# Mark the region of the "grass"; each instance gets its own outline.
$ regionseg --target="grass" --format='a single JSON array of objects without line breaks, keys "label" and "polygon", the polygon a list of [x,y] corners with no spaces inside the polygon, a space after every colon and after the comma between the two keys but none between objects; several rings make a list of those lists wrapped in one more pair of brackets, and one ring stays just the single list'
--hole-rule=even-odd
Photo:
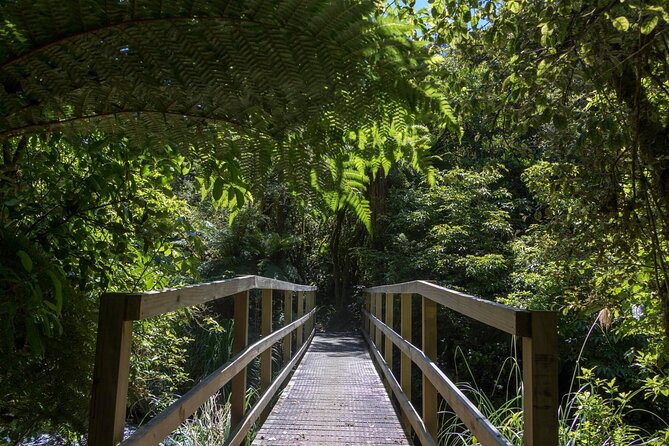
[{"label": "grass", "polygon": [[[571,384],[571,391],[563,397],[557,416],[559,420],[559,445],[564,446],[621,446],[625,445],[658,446],[669,444],[669,423],[650,411],[634,408],[632,404],[633,398],[647,389],[641,388],[631,392],[626,392],[619,389],[615,379],[607,380],[596,377],[594,370],[585,368],[580,365],[581,354],[576,362]],[[457,349],[456,354],[460,354],[467,369],[471,382],[457,384],[461,389],[477,406],[483,415],[487,417],[514,446],[522,446],[523,424],[521,370],[515,354],[506,359],[503,364],[495,384],[495,388],[505,388],[507,395],[506,401],[500,405],[496,405],[477,385],[472,372],[462,351]],[[438,436],[438,444],[444,446],[471,446],[480,444],[449,407],[443,407],[440,413],[443,421]],[[656,418],[659,429],[654,432],[649,432],[627,422],[628,416],[642,411],[645,417]],[[595,326],[599,322],[597,317],[583,342],[585,346]],[[503,387],[500,383],[505,376],[507,381]]]}]

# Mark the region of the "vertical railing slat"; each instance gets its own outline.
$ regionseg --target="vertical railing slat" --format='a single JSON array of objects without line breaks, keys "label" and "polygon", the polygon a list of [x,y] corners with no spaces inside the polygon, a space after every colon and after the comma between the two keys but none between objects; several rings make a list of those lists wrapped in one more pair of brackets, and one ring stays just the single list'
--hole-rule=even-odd
[{"label": "vertical railing slat", "polygon": [[[272,332],[273,313],[272,308],[272,289],[262,289],[261,306],[261,337],[269,336]],[[271,347],[261,353],[261,370],[260,385],[261,393],[265,393],[270,388],[272,381],[272,349]],[[269,409],[267,407],[259,419],[264,420],[269,413]]]},{"label": "vertical railing slat", "polygon": [[97,346],[90,411],[88,444],[92,446],[114,446],[123,440],[127,399],[129,367],[132,333],[132,321],[125,320],[127,302],[128,296],[121,294],[103,294],[101,297],[98,327]]},{"label": "vertical railing slat", "polygon": [[[375,311],[374,315],[377,319],[382,320],[382,293],[374,293]],[[374,340],[377,350],[382,351],[382,341],[383,335],[381,329],[375,329],[375,336]]]},{"label": "vertical railing slat", "polygon": [[[437,319],[436,321],[437,308],[436,303],[428,298],[422,297],[422,349],[426,356],[434,362],[437,358]],[[435,387],[423,373],[422,379],[423,389],[422,395],[423,405],[423,419],[427,430],[435,440],[437,438],[438,428],[438,417],[437,392]]]},{"label": "vertical railing slat", "polygon": [[[233,347],[233,356],[245,349],[248,344],[249,299],[249,295],[248,291],[244,291],[233,295],[234,305]],[[245,412],[245,408],[247,384],[247,372],[246,367],[231,379],[231,427],[233,428],[243,419]]]},{"label": "vertical railing slat", "polygon": [[[412,294],[404,293],[400,295],[401,303],[401,336],[410,343],[413,343],[412,334]],[[401,386],[409,401],[411,401],[412,391],[412,362],[409,356],[402,352],[401,357],[401,368],[400,372]],[[411,435],[411,426],[407,416],[403,413],[403,421],[408,434]]]},{"label": "vertical railing slat", "polygon": [[555,312],[539,311],[533,311],[531,315],[531,337],[523,337],[523,365],[524,445],[529,446],[558,446],[558,385],[557,362],[557,316]]},{"label": "vertical railing slat", "polygon": [[[296,315],[297,319],[301,318],[304,314],[304,292],[300,291],[297,294],[297,311]],[[303,326],[297,328],[296,335],[297,341],[296,339],[297,350],[303,345],[304,341],[304,331]]]},{"label": "vertical railing slat", "polygon": [[[376,315],[376,302],[375,293],[371,293],[370,296],[370,308],[369,310],[371,315]],[[376,342],[376,332],[377,330],[374,324],[373,325],[370,320],[370,339],[375,342]]]},{"label": "vertical railing slat", "polygon": [[[393,319],[394,301],[394,293],[385,293],[385,316],[384,323],[393,329],[394,323]],[[392,359],[393,345],[392,340],[387,336],[385,337],[384,354],[384,359],[392,371],[392,365],[393,361]]]},{"label": "vertical railing slat", "polygon": [[[306,312],[310,312],[315,306],[315,292],[310,291],[307,292],[306,305],[307,307]],[[316,315],[312,316],[307,324],[305,324],[307,328],[307,334],[306,332],[307,339],[311,334],[315,325],[315,316]]]},{"label": "vertical railing slat", "polygon": [[[369,312],[371,312],[371,297],[370,293],[363,293],[363,307]],[[370,329],[370,323],[369,318],[364,315],[363,316],[363,320],[364,328],[367,333],[371,338]]]},{"label": "vertical railing slat", "polygon": [[[284,326],[289,325],[292,321],[292,291],[284,291]],[[284,364],[288,363],[292,355],[292,333],[290,333],[284,337],[282,344],[283,356],[283,360]]]}]

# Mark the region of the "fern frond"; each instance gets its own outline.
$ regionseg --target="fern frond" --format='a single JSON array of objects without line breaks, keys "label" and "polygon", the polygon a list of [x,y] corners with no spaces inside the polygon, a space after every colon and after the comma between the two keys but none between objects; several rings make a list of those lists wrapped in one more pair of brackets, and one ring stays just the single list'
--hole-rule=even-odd
[{"label": "fern frond", "polygon": [[[172,146],[202,163],[206,170],[244,191],[259,187],[270,170],[278,167],[296,190],[340,191],[340,198],[361,216],[367,207],[358,194],[360,178],[348,173],[361,170],[361,159],[370,160],[373,172],[404,159],[418,159],[414,148],[416,124],[435,117],[456,123],[448,105],[437,93],[420,88],[421,50],[407,38],[406,25],[376,14],[372,1],[292,0],[231,2],[179,0],[137,0],[130,2],[106,1],[17,0],[0,3],[0,143],[28,134],[59,133],[74,140],[98,131],[113,139],[125,139],[146,147]],[[358,161],[333,175],[326,159]],[[319,175],[315,187],[312,173]]]}]

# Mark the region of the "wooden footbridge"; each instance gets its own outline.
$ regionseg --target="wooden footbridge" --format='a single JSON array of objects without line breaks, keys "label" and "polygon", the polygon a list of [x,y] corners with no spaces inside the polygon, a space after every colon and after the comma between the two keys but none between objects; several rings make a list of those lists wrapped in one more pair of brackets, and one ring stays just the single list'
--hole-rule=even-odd
[{"label": "wooden footbridge", "polygon": [[[558,441],[557,406],[557,349],[556,316],[553,312],[524,311],[460,293],[423,281],[369,288],[365,292],[363,328],[345,333],[318,333],[314,330],[315,288],[256,276],[245,276],[228,280],[156,292],[102,295],[101,301],[88,442],[88,446],[139,446],[158,445],[194,413],[211,396],[230,383],[231,429],[225,445],[248,444],[251,427],[260,426],[251,444],[261,446],[324,445],[437,445],[439,399],[443,399],[483,445],[506,445],[510,444],[477,408],[437,366],[437,305],[442,306],[516,336],[523,337],[523,385],[524,445],[556,446]],[[127,438],[123,438],[125,423],[133,322],[221,298],[231,298],[234,302],[234,357]],[[249,293],[253,290],[261,290],[261,338],[250,345],[248,341]],[[247,366],[259,356],[260,360],[260,396],[252,407],[246,407]],[[422,381],[421,408],[414,407],[411,388],[413,364],[418,367]],[[412,303],[415,298],[421,300],[420,341],[412,339]],[[272,350],[275,343],[281,346],[283,368],[272,371]],[[398,379],[393,372],[393,350],[400,353]],[[273,327],[274,314],[283,313],[282,327]]]}]

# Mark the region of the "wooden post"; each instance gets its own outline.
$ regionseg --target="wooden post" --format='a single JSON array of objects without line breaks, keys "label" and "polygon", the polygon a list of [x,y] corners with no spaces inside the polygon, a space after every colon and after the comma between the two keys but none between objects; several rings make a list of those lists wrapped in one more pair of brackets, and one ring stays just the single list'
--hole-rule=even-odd
[{"label": "wooden post", "polygon": [[[298,290],[297,295],[297,312],[296,317],[297,319],[301,318],[304,314],[304,292]],[[300,325],[296,330],[296,345],[298,350],[303,344],[304,342],[304,334],[303,325]]]},{"label": "wooden post", "polygon": [[[365,292],[364,294],[363,292],[363,306],[369,313],[371,310],[371,299],[370,294]],[[368,335],[370,334],[370,323],[369,318],[363,315],[363,326]]]},{"label": "wooden post", "polygon": [[100,299],[96,353],[90,411],[88,445],[95,446],[115,446],[123,440],[127,400],[130,351],[131,353],[132,322],[125,319],[128,296],[121,294],[103,294]]},{"label": "wooden post", "polygon": [[544,311],[532,311],[531,316],[531,337],[523,337],[523,364],[524,446],[558,446],[558,418],[557,329],[557,313]]},{"label": "wooden post", "polygon": [[[393,327],[394,293],[386,293],[385,298],[385,315],[384,322],[390,329],[394,329]],[[392,372],[392,362],[393,344],[391,338],[385,335],[384,355],[384,359]]]},{"label": "wooden post", "polygon": [[[292,321],[292,291],[284,291],[284,326],[289,325]],[[292,333],[290,333],[284,337],[282,346],[283,354],[283,363],[286,364],[289,362],[292,355]]]},{"label": "wooden post", "polygon": [[[248,343],[249,300],[249,294],[247,290],[233,295],[234,305],[233,347],[232,354],[236,355],[247,347]],[[247,384],[247,372],[246,367],[231,379],[231,430],[244,418],[245,408]]]},{"label": "wooden post", "polygon": [[[261,314],[261,337],[269,336],[272,332],[273,312],[272,303],[273,305],[272,294],[273,289],[262,289]],[[261,375],[260,384],[261,394],[265,394],[272,385],[272,347],[270,347],[261,353]],[[263,422],[269,413],[270,409],[268,406],[262,413],[260,418]]]},{"label": "wooden post", "polygon": [[[369,310],[370,314],[376,316],[377,312],[376,311],[376,294],[371,292],[370,297],[370,308]],[[370,339],[374,342],[376,342],[376,332],[377,330],[375,325],[370,320],[369,325],[370,323]]]},{"label": "wooden post", "polygon": [[[408,293],[404,293],[400,295],[401,305],[401,337],[411,343],[413,342],[412,335],[412,299],[413,295]],[[409,401],[411,401],[412,387],[412,362],[408,355],[401,353],[401,367],[400,376],[402,389]],[[403,414],[403,422],[408,435],[411,436],[411,425],[407,416]]]},{"label": "wooden post", "polygon": [[[272,289],[262,289],[261,314],[261,336],[265,337],[271,334],[272,330]],[[263,392],[270,387],[272,378],[272,349],[270,348],[261,353],[261,389]]]},{"label": "wooden post", "polygon": [[[374,293],[375,307],[375,317],[380,320],[382,319],[382,293]],[[375,329],[375,337],[374,342],[376,346],[377,350],[381,351],[382,347],[382,338],[383,332],[379,329]]]},{"label": "wooden post", "polygon": [[[435,302],[426,297],[422,297],[422,349],[426,356],[434,361],[437,359],[437,321],[436,319],[437,307]],[[426,376],[422,373],[423,393],[422,397],[423,403],[423,420],[427,430],[435,441],[437,440],[438,426],[438,415],[437,392],[435,388]]]},{"label": "wooden post", "polygon": [[[306,311],[307,313],[314,309],[315,305],[315,292],[311,291],[306,293],[306,307],[307,307]],[[307,339],[311,334],[314,328],[315,324],[315,316],[312,316],[309,320],[307,324],[304,325],[307,327],[306,334]]]}]

